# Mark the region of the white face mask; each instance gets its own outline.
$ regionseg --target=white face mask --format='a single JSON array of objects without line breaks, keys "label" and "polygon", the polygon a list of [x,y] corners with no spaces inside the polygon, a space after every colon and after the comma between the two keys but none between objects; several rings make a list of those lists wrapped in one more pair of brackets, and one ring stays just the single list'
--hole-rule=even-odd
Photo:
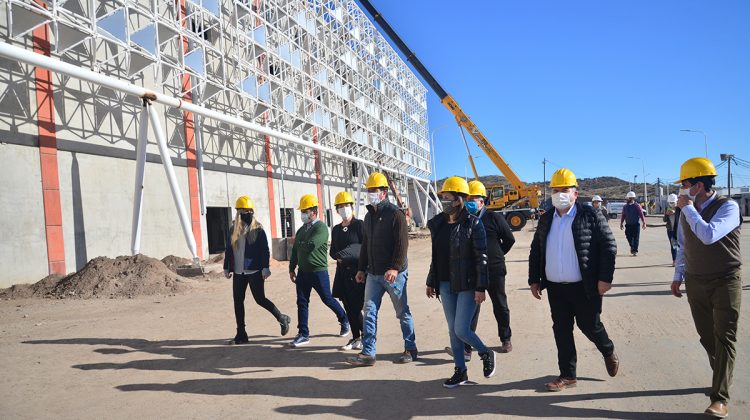
[{"label": "white face mask", "polygon": [[302,213],[301,214],[301,219],[304,225],[310,222],[311,220],[311,218],[309,214],[305,212],[304,212]]},{"label": "white face mask", "polygon": [[552,194],[552,203],[555,208],[561,210],[565,210],[571,207],[571,193],[561,192]]},{"label": "white face mask", "polygon": [[368,199],[369,203],[373,206],[377,206],[382,200],[380,198],[380,193],[378,192],[372,192],[368,193]]},{"label": "white face mask", "polygon": [[688,187],[690,188],[680,188],[678,196],[679,195],[684,195],[688,197],[691,201],[695,201],[697,195],[692,195],[691,196],[690,191],[692,187]]},{"label": "white face mask", "polygon": [[341,219],[347,220],[352,217],[353,213],[353,209],[349,206],[345,206],[345,207],[340,208],[337,210],[338,214],[343,218]]}]

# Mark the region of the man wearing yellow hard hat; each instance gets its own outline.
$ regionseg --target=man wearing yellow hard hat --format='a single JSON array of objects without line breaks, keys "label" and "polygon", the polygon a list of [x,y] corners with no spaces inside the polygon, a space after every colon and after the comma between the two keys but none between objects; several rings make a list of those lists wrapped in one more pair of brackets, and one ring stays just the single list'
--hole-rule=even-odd
[{"label": "man wearing yellow hard hat", "polygon": [[600,319],[602,308],[602,296],[611,288],[617,251],[616,240],[604,216],[591,207],[578,204],[577,180],[573,172],[562,167],[551,176],[550,186],[555,210],[541,215],[531,246],[529,258],[529,283],[533,297],[541,299],[543,290],[547,288],[557,353],[559,376],[551,382],[545,384],[546,390],[554,392],[577,386],[576,372],[577,356],[573,333],[574,322],[588,339],[594,343],[603,357],[608,374],[614,378],[619,368],[619,360],[612,341]]},{"label": "man wearing yellow hard hat", "polygon": [[408,227],[404,213],[388,200],[388,181],[384,174],[374,171],[368,178],[366,184],[369,205],[364,220],[364,238],[361,249],[356,280],[361,283],[365,283],[364,318],[361,353],[346,360],[351,366],[373,366],[376,361],[376,344],[377,318],[383,296],[388,294],[400,323],[405,349],[398,359],[398,363],[409,363],[418,359],[418,354],[413,321],[407,297],[408,264],[407,260],[408,242]]},{"label": "man wearing yellow hard hat", "polygon": [[[340,336],[344,337],[349,334],[350,328],[345,311],[332,295],[329,278],[327,254],[329,233],[326,224],[320,221],[318,217],[318,199],[314,194],[302,195],[298,209],[301,213],[303,225],[296,233],[289,266],[290,279],[296,286],[298,314],[298,335],[288,344],[292,347],[298,347],[309,343],[309,330],[308,323],[310,295],[313,288],[324,303],[334,312],[340,325]],[[299,267],[298,273],[294,272]]]},{"label": "man wearing yellow hard hat", "polygon": [[680,178],[677,182],[681,187],[676,206],[681,209],[677,230],[678,249],[676,255],[675,272],[671,289],[674,296],[681,297],[680,286],[684,280],[694,323],[702,344],[707,352],[713,372],[710,397],[711,403],[704,413],[724,419],[728,414],[729,392],[736,353],[737,326],[740,309],[742,285],[741,271],[740,231],[742,221],[737,203],[729,198],[720,196],[713,188],[717,173],[711,161],[705,158],[692,158],[683,163],[680,169]]}]

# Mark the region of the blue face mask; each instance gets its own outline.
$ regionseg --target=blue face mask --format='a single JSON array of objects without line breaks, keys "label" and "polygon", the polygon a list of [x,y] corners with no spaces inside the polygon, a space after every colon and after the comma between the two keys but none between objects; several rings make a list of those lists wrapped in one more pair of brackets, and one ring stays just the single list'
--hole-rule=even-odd
[{"label": "blue face mask", "polygon": [[470,201],[468,201],[464,203],[464,205],[470,214],[476,214],[478,211],[478,206],[476,202]]}]

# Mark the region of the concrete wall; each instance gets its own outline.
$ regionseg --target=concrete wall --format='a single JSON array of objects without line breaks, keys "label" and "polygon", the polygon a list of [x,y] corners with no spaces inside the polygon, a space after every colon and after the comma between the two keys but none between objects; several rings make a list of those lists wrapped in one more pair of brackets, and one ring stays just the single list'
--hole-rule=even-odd
[{"label": "concrete wall", "polygon": [[0,244],[0,287],[6,287],[16,283],[32,282],[45,277],[48,273],[47,257],[39,152],[36,148],[0,143],[0,154],[3,158],[3,162],[0,166],[0,177],[3,181],[0,190],[0,230],[2,237]]}]

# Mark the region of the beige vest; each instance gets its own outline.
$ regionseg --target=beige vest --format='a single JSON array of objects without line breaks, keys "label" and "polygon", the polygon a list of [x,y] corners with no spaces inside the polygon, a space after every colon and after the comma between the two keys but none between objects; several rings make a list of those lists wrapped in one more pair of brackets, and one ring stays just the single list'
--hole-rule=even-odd
[{"label": "beige vest", "polygon": [[[685,274],[691,276],[710,279],[731,275],[739,271],[741,264],[740,239],[740,225],[722,238],[710,245],[703,244],[694,233],[682,213],[680,219],[684,240]],[[716,198],[705,208],[700,213],[702,219],[708,224],[718,210],[728,199],[717,194]]]}]

